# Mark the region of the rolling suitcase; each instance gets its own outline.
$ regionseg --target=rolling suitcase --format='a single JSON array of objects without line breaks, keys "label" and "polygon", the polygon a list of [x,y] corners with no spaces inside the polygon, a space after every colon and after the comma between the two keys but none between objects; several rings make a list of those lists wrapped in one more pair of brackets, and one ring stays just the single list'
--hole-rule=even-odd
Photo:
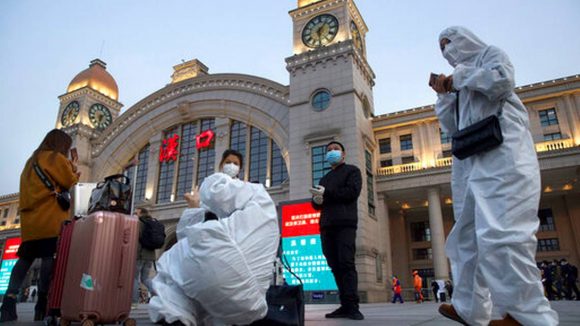
[{"label": "rolling suitcase", "polygon": [[89,202],[93,189],[95,189],[98,183],[79,183],[74,185],[71,191],[71,200],[72,206],[70,210],[70,217],[71,221],[74,217],[80,217],[88,215]]},{"label": "rolling suitcase", "polygon": [[63,290],[64,295],[61,304],[61,326],[67,326],[73,321],[80,321],[83,326],[91,326],[96,324],[119,323],[128,326],[136,325],[135,320],[128,318],[131,308],[131,300],[137,250],[138,232],[138,221],[136,217],[114,212],[98,211],[76,221],[73,229],[69,256]]},{"label": "rolling suitcase", "polygon": [[48,296],[48,304],[46,324],[49,325],[58,325],[57,319],[60,315],[61,300],[62,298],[65,275],[74,225],[74,219],[71,221],[68,220],[63,223],[57,245],[57,252],[52,275]]}]

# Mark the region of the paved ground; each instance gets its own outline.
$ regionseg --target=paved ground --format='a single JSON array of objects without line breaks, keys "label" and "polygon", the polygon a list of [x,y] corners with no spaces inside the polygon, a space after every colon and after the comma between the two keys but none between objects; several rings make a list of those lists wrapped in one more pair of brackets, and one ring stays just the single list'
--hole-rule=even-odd
[{"label": "paved ground", "polygon": [[[453,325],[460,325],[440,316],[437,312],[438,304],[432,303],[417,304],[413,303],[397,304],[365,304],[361,305],[361,311],[365,316],[365,320],[361,321],[353,321],[341,319],[337,319],[329,320],[324,318],[324,314],[333,310],[338,306],[332,305],[306,305],[306,325],[316,326],[320,325],[325,326],[334,326],[355,325],[359,326],[394,325],[400,326],[409,325],[434,326]],[[553,306],[558,312],[560,316],[560,325],[565,326],[580,325],[580,301],[562,301],[560,302],[553,302]],[[7,323],[4,325],[42,325],[42,322],[32,322],[34,305],[31,303],[18,304],[19,322]],[[132,317],[137,319],[137,325],[155,325],[148,319],[147,310],[147,305],[140,305],[139,308],[132,312]]]}]

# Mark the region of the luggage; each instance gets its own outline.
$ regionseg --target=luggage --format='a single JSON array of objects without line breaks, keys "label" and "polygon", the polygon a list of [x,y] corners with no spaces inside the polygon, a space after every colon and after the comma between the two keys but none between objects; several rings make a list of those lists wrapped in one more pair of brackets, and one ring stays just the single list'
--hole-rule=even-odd
[{"label": "luggage", "polygon": [[64,286],[61,308],[61,326],[67,326],[72,321],[81,321],[83,326],[91,326],[97,324],[116,323],[121,322],[125,325],[130,326],[136,325],[135,320],[128,318],[131,308],[131,301],[139,230],[137,217],[114,212],[98,211],[76,221],[73,230]]},{"label": "luggage", "polygon": [[70,210],[70,217],[71,221],[74,217],[80,217],[88,215],[89,202],[92,190],[98,185],[95,183],[79,183],[74,185],[71,191],[71,198],[72,206]]},{"label": "luggage", "polygon": [[131,208],[132,192],[129,178],[126,176],[121,174],[117,174],[106,177],[104,181],[97,184],[96,188],[92,191],[90,199],[88,212],[91,213],[99,211],[112,211],[127,214],[131,213]]},{"label": "luggage", "polygon": [[70,245],[72,237],[72,233],[74,226],[74,219],[71,221],[68,220],[63,223],[57,245],[57,254],[53,269],[53,272],[48,295],[47,325],[57,325],[58,323],[56,318],[60,316],[60,310],[67,263],[70,249]]}]

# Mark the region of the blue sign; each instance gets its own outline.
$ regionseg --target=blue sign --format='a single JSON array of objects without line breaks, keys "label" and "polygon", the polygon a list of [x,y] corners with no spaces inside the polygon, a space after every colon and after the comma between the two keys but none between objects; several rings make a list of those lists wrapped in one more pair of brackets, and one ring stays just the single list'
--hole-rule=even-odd
[{"label": "blue sign", "polygon": [[[305,291],[313,291],[338,290],[332,273],[322,252],[320,235],[307,235],[309,236],[288,237],[282,239],[282,243],[284,254],[293,272],[299,276],[303,282]],[[298,280],[286,270],[284,270],[284,276],[288,284],[293,285],[299,284]]]},{"label": "blue sign", "polygon": [[8,260],[3,260],[0,266],[0,293],[1,295],[5,294],[8,288],[10,277],[12,270],[18,259],[12,259]]}]

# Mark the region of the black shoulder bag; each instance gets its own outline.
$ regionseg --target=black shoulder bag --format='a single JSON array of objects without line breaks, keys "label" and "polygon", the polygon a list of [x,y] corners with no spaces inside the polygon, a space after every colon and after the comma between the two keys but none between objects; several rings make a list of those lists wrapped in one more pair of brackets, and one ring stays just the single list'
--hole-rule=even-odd
[{"label": "black shoulder bag", "polygon": [[[301,279],[292,271],[283,253],[281,256],[282,265],[301,283],[297,285],[271,285],[267,291],[266,295],[266,299],[268,306],[267,316],[260,320],[253,322],[250,326],[305,326],[305,306],[303,286]],[[274,273],[274,279],[276,279],[276,274],[283,272],[276,270]]]},{"label": "black shoulder bag", "polygon": [[38,164],[34,161],[33,166],[34,170],[41,180],[49,190],[55,194],[57,202],[63,211],[68,211],[70,207],[71,198],[70,194],[68,190],[64,190],[60,192],[56,191],[55,187],[44,173]]},{"label": "black shoulder bag", "polygon": [[[461,160],[476,154],[491,150],[502,144],[503,140],[499,119],[503,109],[504,101],[501,101],[499,110],[497,114],[488,117],[478,122],[456,132],[452,136],[452,154],[456,157]],[[456,123],[459,127],[459,92],[457,92],[456,108]]]},{"label": "black shoulder bag", "polygon": [[97,184],[96,188],[93,188],[89,202],[88,214],[98,211],[106,211],[119,212],[125,214],[130,214],[131,208],[132,192],[129,178],[121,174],[117,174],[106,177],[104,181]]}]

